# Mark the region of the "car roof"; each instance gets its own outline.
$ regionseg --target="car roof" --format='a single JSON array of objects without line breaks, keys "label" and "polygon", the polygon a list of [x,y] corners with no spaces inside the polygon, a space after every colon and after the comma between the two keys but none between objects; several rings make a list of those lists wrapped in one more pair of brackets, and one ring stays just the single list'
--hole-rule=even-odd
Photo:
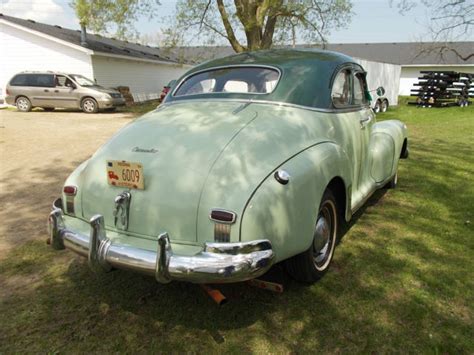
[{"label": "car roof", "polygon": [[62,72],[44,71],[24,71],[16,74],[16,75],[31,74],[31,75],[38,74],[59,75],[72,75],[67,73]]},{"label": "car roof", "polygon": [[[312,49],[276,49],[242,53],[209,61],[195,67],[184,75],[178,82],[195,73],[216,68],[242,66],[260,66],[273,67],[281,72],[280,80],[273,92],[259,95],[233,93],[219,94],[220,98],[230,98],[263,100],[288,103],[298,105],[326,109],[332,108],[330,89],[334,73],[341,67],[349,65],[363,69],[352,58],[343,54],[331,51]],[[167,101],[205,98],[210,99],[216,97],[211,94],[204,94],[191,97],[176,97],[170,96]]]}]

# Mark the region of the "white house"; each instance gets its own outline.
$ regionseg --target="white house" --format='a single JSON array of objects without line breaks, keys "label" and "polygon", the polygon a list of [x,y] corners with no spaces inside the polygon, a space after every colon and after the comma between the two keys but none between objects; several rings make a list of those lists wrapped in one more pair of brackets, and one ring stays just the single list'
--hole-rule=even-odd
[{"label": "white house", "polygon": [[141,101],[157,97],[168,82],[181,76],[191,66],[181,64],[174,58],[157,48],[127,42],[90,34],[81,40],[81,31],[72,30],[13,17],[0,14],[0,87],[4,92],[6,84],[16,73],[24,71],[58,71],[68,73],[80,74],[90,78],[95,78],[100,85],[107,87],[128,86],[136,101]]}]

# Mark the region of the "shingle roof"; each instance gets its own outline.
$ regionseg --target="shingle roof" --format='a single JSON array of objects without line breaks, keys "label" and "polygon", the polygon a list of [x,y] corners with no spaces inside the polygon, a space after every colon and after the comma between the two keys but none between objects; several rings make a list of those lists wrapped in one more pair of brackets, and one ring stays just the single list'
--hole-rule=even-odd
[{"label": "shingle roof", "polygon": [[[327,50],[339,52],[354,57],[374,61],[403,65],[434,65],[438,64],[449,65],[474,64],[474,55],[465,62],[452,51],[448,51],[441,56],[435,49],[439,44],[427,42],[423,43],[411,42],[405,42],[403,43],[369,43],[329,44],[325,45]],[[182,57],[200,61],[223,57],[234,53],[231,47],[222,46],[210,47],[182,47],[178,49]],[[474,42],[453,42],[446,45],[455,50],[463,56],[467,56],[474,52]],[[321,46],[298,45],[296,48],[321,48]]]},{"label": "shingle roof", "polygon": [[[326,49],[333,51],[340,52],[353,57],[382,62],[403,65],[417,65],[442,64],[447,65],[474,64],[474,55],[469,60],[464,61],[451,51],[446,52],[442,57],[435,51],[425,50],[433,47],[434,43],[403,42],[405,43],[360,43],[338,44],[327,44]],[[181,47],[174,49],[152,47],[92,34],[88,34],[88,43],[87,48],[98,52],[173,63],[182,63],[195,64],[207,60],[235,54],[231,47],[223,46],[210,47],[206,46],[190,47]],[[73,30],[0,14],[0,18],[22,26],[54,37],[76,45],[81,46],[80,30]],[[474,53],[474,42],[453,42],[447,44],[463,56]],[[321,48],[321,46],[298,45],[297,48]]]},{"label": "shingle roof", "polygon": [[[135,58],[157,61],[175,63],[182,62],[172,53],[168,50],[115,39],[87,33],[87,45],[85,48],[98,52],[109,54],[125,56]],[[37,31],[81,47],[81,31],[64,28],[60,26],[50,25],[37,22],[32,20],[28,20],[0,14],[0,19],[19,25],[31,30]]]}]

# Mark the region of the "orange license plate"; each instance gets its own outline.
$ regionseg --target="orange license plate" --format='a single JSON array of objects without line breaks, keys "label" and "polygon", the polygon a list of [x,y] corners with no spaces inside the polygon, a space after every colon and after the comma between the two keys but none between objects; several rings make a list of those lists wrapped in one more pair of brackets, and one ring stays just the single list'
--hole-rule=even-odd
[{"label": "orange license plate", "polygon": [[107,162],[107,178],[108,184],[115,186],[122,187],[138,189],[144,189],[144,184],[143,167],[141,163],[122,161],[117,161],[111,160]]}]

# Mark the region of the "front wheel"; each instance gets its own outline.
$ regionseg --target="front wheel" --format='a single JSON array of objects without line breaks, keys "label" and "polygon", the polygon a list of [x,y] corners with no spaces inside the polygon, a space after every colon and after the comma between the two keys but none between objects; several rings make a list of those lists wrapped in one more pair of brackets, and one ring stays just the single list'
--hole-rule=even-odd
[{"label": "front wheel", "polygon": [[97,113],[99,109],[97,102],[93,99],[91,98],[87,98],[82,101],[82,108],[83,112],[88,113]]},{"label": "front wheel", "polygon": [[23,96],[17,98],[15,103],[18,110],[22,112],[27,112],[31,111],[32,107],[31,103],[29,99]]},{"label": "front wheel", "polygon": [[313,239],[312,244],[308,250],[287,260],[286,265],[288,273],[296,280],[307,283],[313,283],[320,279],[326,272],[332,260],[334,253],[338,231],[338,217],[336,201],[333,194],[330,190],[326,190],[324,194],[320,205],[313,232]]},{"label": "front wheel", "polygon": [[380,107],[380,111],[383,113],[387,111],[388,107],[388,102],[387,100],[383,100]]}]

